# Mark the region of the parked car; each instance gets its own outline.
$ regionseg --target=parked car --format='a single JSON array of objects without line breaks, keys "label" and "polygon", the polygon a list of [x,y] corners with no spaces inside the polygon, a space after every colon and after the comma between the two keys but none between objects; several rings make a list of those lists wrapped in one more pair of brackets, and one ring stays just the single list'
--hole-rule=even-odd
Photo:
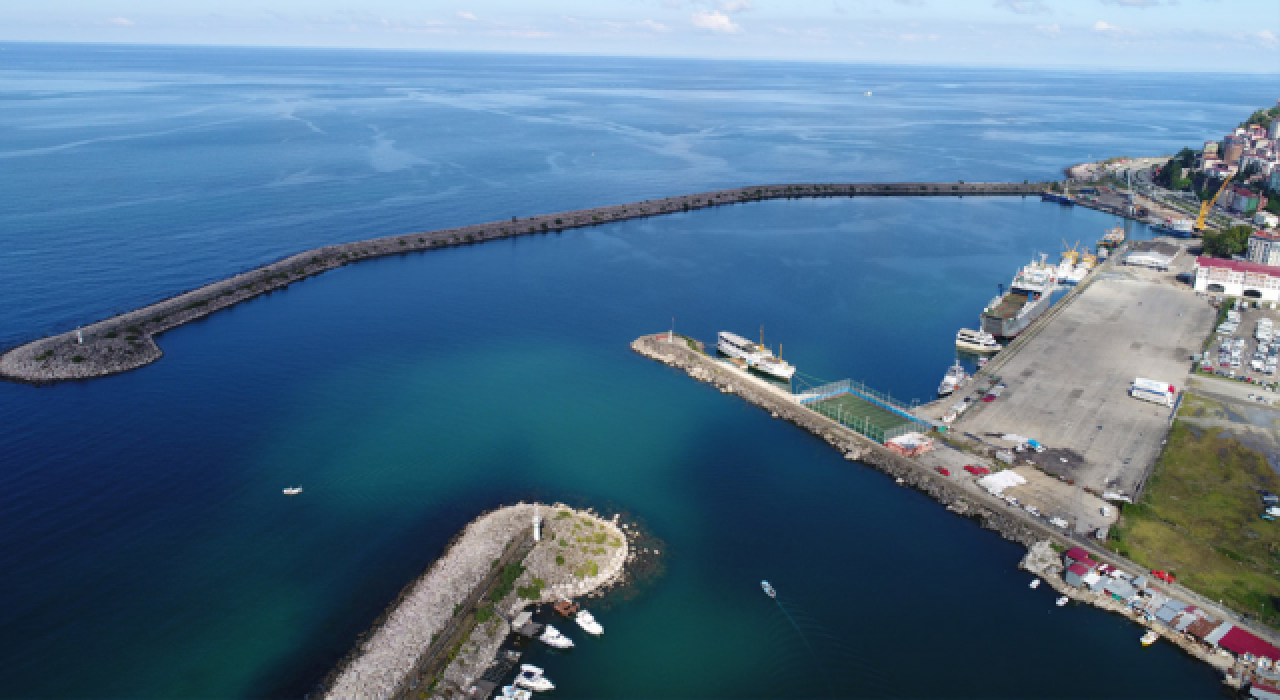
[{"label": "parked car", "polygon": [[1157,570],[1152,572],[1152,576],[1167,583],[1176,583],[1176,578],[1174,575],[1162,570]]},{"label": "parked car", "polygon": [[967,465],[963,468],[972,474],[980,476],[988,474],[992,471],[987,467],[976,465]]},{"label": "parked car", "polygon": [[950,476],[951,474],[950,470],[945,467],[937,467],[937,471],[941,474],[945,476]]}]

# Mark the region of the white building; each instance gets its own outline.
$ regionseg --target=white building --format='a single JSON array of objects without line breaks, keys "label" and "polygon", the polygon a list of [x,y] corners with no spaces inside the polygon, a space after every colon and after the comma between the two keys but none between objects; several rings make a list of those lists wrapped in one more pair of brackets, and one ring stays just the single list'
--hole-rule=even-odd
[{"label": "white building", "polygon": [[1124,261],[1126,265],[1140,266],[1167,271],[1182,250],[1181,246],[1161,241],[1142,241],[1133,245],[1132,249],[1125,256]]},{"label": "white building", "polygon": [[1253,262],[1220,259],[1202,256],[1197,259],[1195,267],[1195,287],[1197,291],[1271,301],[1280,301],[1280,267],[1271,266]]},{"label": "white building", "polygon": [[1274,228],[1280,225],[1280,217],[1265,211],[1258,211],[1253,220],[1256,225],[1269,228]]},{"label": "white building", "polygon": [[1270,232],[1258,231],[1251,235],[1248,241],[1248,261],[1270,266],[1280,265],[1280,235]]}]

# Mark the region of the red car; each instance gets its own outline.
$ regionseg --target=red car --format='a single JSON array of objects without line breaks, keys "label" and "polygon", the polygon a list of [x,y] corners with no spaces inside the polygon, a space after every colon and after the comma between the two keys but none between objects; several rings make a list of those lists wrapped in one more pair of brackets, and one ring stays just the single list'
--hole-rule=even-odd
[{"label": "red car", "polygon": [[996,401],[997,396],[992,394],[988,394],[983,396],[982,401],[988,403]]},{"label": "red car", "polygon": [[990,473],[990,469],[982,466],[972,465],[967,465],[963,468],[972,474],[977,475],[985,475]]},{"label": "red car", "polygon": [[1152,575],[1156,578],[1167,583],[1176,583],[1176,577],[1162,570],[1157,570],[1152,572]]},{"label": "red car", "polygon": [[945,467],[937,467],[937,471],[941,474],[945,476],[950,476],[951,474],[950,470]]}]

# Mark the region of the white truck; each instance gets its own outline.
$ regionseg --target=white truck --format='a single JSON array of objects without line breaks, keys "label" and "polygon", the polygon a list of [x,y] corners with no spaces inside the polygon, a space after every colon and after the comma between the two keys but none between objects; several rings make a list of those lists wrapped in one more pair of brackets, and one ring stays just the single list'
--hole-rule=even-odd
[{"label": "white truck", "polygon": [[1162,404],[1168,407],[1173,407],[1176,393],[1176,388],[1168,383],[1139,377],[1134,380],[1130,390],[1130,395],[1135,398]]}]

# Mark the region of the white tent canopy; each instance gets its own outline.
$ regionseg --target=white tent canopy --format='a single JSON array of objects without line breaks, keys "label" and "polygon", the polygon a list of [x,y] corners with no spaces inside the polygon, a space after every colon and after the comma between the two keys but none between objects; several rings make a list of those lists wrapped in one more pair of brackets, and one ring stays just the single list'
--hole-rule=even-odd
[{"label": "white tent canopy", "polygon": [[978,480],[977,483],[989,492],[996,495],[1001,494],[1005,489],[1022,484],[1026,484],[1026,479],[1010,469],[988,475]]}]

